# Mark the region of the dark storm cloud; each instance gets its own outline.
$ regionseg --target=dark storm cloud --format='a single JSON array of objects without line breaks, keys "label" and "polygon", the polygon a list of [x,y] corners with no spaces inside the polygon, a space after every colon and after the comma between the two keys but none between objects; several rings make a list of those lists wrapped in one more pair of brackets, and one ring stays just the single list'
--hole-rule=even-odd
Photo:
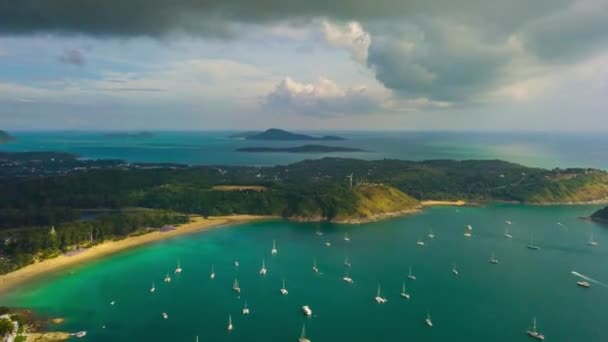
[{"label": "dark storm cloud", "polygon": [[321,17],[350,20],[381,20],[419,16],[440,16],[444,14],[489,18],[493,26],[508,27],[517,26],[527,19],[568,2],[567,0],[516,0],[499,2],[475,0],[439,0],[435,1],[419,0],[338,0],[332,1],[318,0],[184,0],[28,0],[0,0],[0,32],[7,34],[41,32],[52,32],[118,36],[158,36],[175,30],[198,34],[226,36],[234,33],[229,25],[237,23],[262,23],[274,21]]}]

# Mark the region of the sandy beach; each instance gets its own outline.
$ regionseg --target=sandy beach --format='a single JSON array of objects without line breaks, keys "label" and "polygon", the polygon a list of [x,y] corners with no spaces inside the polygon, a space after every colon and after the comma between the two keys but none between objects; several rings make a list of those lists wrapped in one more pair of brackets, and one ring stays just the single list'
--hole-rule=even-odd
[{"label": "sandy beach", "polygon": [[468,204],[467,202],[463,200],[451,201],[428,200],[429,201],[422,201],[421,200],[420,205],[424,207],[435,206],[464,206]]},{"label": "sandy beach", "polygon": [[53,259],[49,259],[33,264],[27,266],[13,272],[0,276],[0,293],[5,292],[18,285],[63,269],[75,265],[90,261],[138,246],[158,241],[209,229],[220,226],[224,226],[264,219],[270,219],[275,218],[270,216],[238,215],[229,216],[211,217],[206,219],[202,217],[193,217],[191,222],[178,226],[175,230],[164,232],[156,231],[142,235],[129,237],[118,241],[107,241],[103,243],[92,247],[82,252],[72,256],[68,256],[62,255]]}]

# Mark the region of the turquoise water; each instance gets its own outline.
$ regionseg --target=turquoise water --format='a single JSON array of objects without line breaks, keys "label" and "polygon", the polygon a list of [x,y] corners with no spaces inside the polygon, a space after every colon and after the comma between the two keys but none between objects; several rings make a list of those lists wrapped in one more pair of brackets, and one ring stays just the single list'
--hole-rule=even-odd
[{"label": "turquoise water", "polygon": [[[576,218],[591,213],[597,206],[564,206],[542,207],[510,205],[492,205],[487,207],[451,207],[431,208],[418,215],[356,226],[320,224],[324,237],[316,236],[317,225],[279,221],[259,222],[212,230],[149,245],[69,270],[21,288],[0,299],[0,304],[31,307],[42,313],[67,318],[63,330],[88,330],[87,341],[194,341],[196,334],[204,341],[297,341],[303,322],[312,341],[526,341],[525,331],[535,315],[540,329],[550,341],[607,341],[608,333],[604,326],[608,311],[608,287],[596,283],[589,289],[576,287],[576,277],[569,273],[574,270],[608,284],[608,268],[603,264],[608,256],[608,231],[599,225]],[[411,264],[418,280],[406,282],[412,299],[407,301],[398,296]],[[175,268],[178,259],[185,270],[169,284],[162,283],[164,275]],[[345,254],[350,257],[353,286],[343,282]],[[373,300],[379,282],[389,302],[379,306]],[[239,279],[243,293],[238,297],[231,289],[235,276]],[[258,273],[262,258],[266,259],[269,274],[262,278]],[[313,309],[313,317],[305,319],[300,308],[307,303]],[[514,221],[510,228],[513,239],[504,238],[505,219]],[[541,250],[533,251],[526,248],[532,233]],[[462,235],[466,224],[474,225],[473,238],[467,239]],[[431,329],[423,323],[429,309],[435,326]],[[233,318],[235,330],[228,334],[226,327],[229,313]],[[600,245],[593,247],[586,246],[591,231]],[[252,309],[248,318],[240,313],[246,300]],[[284,277],[289,292],[286,297],[278,293]],[[489,264],[489,258],[494,251],[501,262],[497,265]],[[311,268],[315,256],[322,274],[315,274]],[[277,241],[278,255],[270,255],[273,238]],[[460,270],[460,277],[454,276],[450,270],[454,262]],[[215,264],[216,280],[209,280],[211,264]],[[423,237],[427,244],[421,248],[415,241]],[[432,241],[426,238],[430,228],[436,236]],[[156,284],[156,293],[148,292],[153,280]],[[342,240],[347,230],[352,242]],[[161,312],[167,312],[169,319],[162,320]],[[331,247],[323,246],[326,240],[333,242]],[[233,266],[236,259],[241,267]]]},{"label": "turquoise water", "polygon": [[298,154],[282,153],[251,153],[235,152],[235,148],[257,146],[298,146],[307,142],[291,142],[249,141],[227,138],[232,132],[156,132],[152,137],[109,137],[99,132],[12,132],[19,140],[0,146],[0,151],[64,151],[78,154],[86,158],[115,158],[135,162],[168,162],[194,164],[251,165],[264,166],[288,163],[327,156],[338,156],[365,159],[392,158],[410,160],[441,159],[492,159],[497,158],[530,166],[548,167],[592,167],[608,169],[608,135],[595,133],[576,134],[570,133],[422,132],[315,132],[321,134],[337,134],[349,139],[344,141],[327,142],[326,144],[364,149],[368,152],[319,154],[313,153]]}]

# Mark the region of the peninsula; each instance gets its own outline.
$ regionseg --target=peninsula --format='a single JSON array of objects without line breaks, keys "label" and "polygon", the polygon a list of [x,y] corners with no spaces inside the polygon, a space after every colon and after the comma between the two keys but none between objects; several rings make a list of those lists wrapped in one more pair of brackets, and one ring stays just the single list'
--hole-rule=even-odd
[{"label": "peninsula", "polygon": [[304,134],[300,134],[294,133],[280,129],[275,128],[271,128],[263,132],[248,132],[238,133],[231,136],[248,140],[263,140],[286,141],[332,141],[345,140],[344,138],[336,136],[313,136]]},{"label": "peninsula", "polygon": [[301,145],[303,146],[287,147],[249,147],[239,148],[235,150],[238,152],[248,152],[253,153],[257,152],[292,153],[320,153],[343,152],[363,152],[364,150],[356,148],[344,147],[336,146],[314,145]]},{"label": "peninsula", "polygon": [[597,222],[601,223],[608,224],[608,206],[593,213],[590,218],[594,221]]},{"label": "peninsula", "polygon": [[16,140],[17,139],[5,131],[1,130],[0,131],[0,144],[6,143],[9,142]]}]

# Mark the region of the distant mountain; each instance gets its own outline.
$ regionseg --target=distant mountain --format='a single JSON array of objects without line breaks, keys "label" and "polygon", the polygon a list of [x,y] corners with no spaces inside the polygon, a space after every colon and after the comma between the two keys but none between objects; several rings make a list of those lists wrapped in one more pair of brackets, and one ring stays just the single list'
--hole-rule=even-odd
[{"label": "distant mountain", "polygon": [[341,152],[361,152],[365,150],[354,148],[334,146],[314,145],[302,145],[304,146],[288,147],[281,148],[269,147],[250,147],[240,148],[235,151],[242,152],[276,152],[299,153],[318,153]]},{"label": "distant mountain", "polygon": [[231,138],[236,138],[245,139],[249,137],[249,136],[256,135],[262,133],[261,131],[243,131],[245,132],[241,132],[235,133],[229,136]]},{"label": "distant mountain", "polygon": [[591,215],[591,219],[594,221],[604,223],[608,223],[608,207],[606,207],[597,211]]},{"label": "distant mountain", "polygon": [[298,140],[305,141],[309,141],[313,140],[318,141],[332,141],[345,140],[344,138],[336,136],[323,136],[319,137],[302,134],[298,134],[275,128],[272,128],[260,133],[256,133],[245,135],[244,138],[248,140],[272,140],[293,141]]},{"label": "distant mountain", "polygon": [[17,139],[8,133],[2,130],[0,130],[0,144],[5,143],[16,140]]}]

